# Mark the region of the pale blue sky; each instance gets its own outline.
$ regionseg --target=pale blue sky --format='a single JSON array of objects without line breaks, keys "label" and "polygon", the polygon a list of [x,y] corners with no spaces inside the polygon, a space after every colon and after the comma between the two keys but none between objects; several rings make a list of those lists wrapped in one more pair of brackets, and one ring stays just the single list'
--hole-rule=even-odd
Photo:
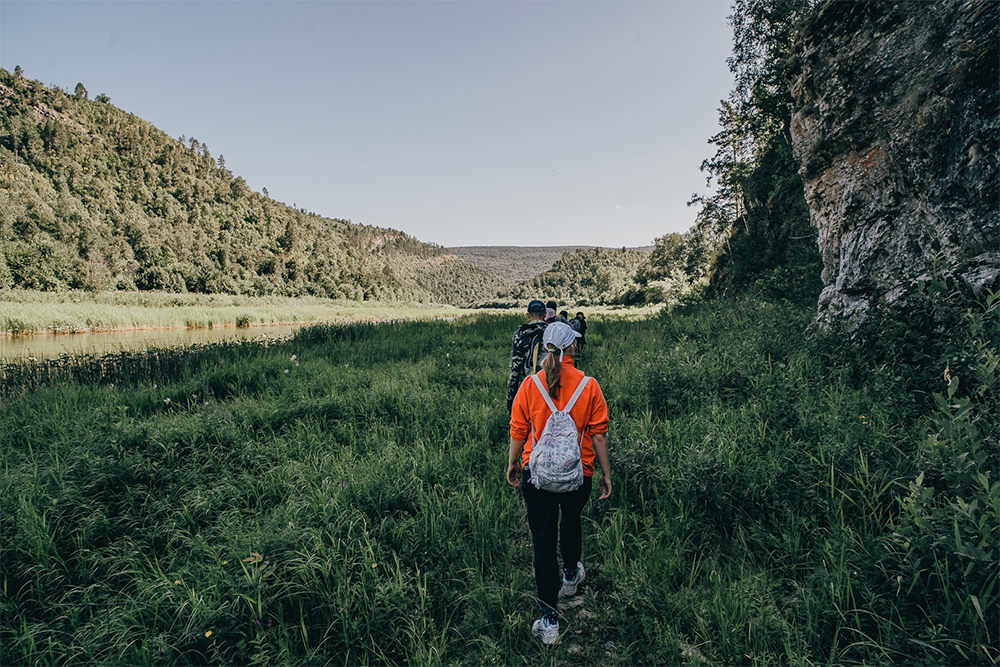
[{"label": "pale blue sky", "polygon": [[715,152],[707,140],[717,132],[717,107],[733,86],[725,61],[731,50],[730,2],[713,0],[604,1],[152,2],[0,2],[0,7],[0,66],[10,71],[19,64],[27,77],[71,91],[81,81],[93,97],[104,91],[118,107],[138,115],[170,135],[195,137],[256,191],[266,187],[273,198],[326,216],[403,230],[421,240],[446,245],[644,245],[666,233],[687,230],[696,212],[685,205],[692,193],[706,191],[700,163]]}]

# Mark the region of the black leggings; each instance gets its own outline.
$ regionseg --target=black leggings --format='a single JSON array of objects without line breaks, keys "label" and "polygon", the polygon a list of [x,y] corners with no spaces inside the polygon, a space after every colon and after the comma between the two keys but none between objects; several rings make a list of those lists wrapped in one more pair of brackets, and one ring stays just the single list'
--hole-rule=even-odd
[{"label": "black leggings", "polygon": [[526,505],[528,520],[533,540],[535,580],[540,600],[554,612],[557,608],[559,590],[563,581],[557,557],[557,536],[560,545],[563,562],[573,568],[582,557],[582,540],[581,513],[591,494],[592,477],[585,477],[582,486],[573,492],[557,493],[540,490],[530,483],[530,471],[525,467],[522,476],[521,487]]}]

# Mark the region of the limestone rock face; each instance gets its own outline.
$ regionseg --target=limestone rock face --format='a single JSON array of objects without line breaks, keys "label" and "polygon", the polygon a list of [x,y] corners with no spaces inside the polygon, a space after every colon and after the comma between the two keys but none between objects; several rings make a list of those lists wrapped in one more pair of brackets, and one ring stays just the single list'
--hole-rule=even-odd
[{"label": "limestone rock face", "polygon": [[1000,116],[1000,3],[995,0],[827,0],[796,39],[788,81],[796,104],[791,126],[793,145],[824,264],[817,321],[821,326],[837,320],[860,322],[880,298],[890,303],[902,297],[913,281],[937,272],[969,286],[974,293],[1000,288],[1000,171],[998,167]]}]

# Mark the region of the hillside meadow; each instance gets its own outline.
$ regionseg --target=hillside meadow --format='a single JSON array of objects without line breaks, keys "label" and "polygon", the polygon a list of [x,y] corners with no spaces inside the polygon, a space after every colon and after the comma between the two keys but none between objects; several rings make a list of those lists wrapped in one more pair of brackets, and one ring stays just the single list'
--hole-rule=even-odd
[{"label": "hillside meadow", "polygon": [[508,416],[503,403],[509,340],[521,316],[481,315],[443,321],[311,326],[284,343],[245,342],[131,355],[125,362],[63,361],[65,372],[48,380],[26,367],[6,380],[7,398],[0,403],[0,575],[0,664],[247,664],[749,664],[994,663],[998,657],[997,539],[1000,498],[997,470],[997,299],[954,317],[946,336],[905,338],[887,322],[867,333],[868,344],[848,346],[843,337],[807,331],[814,309],[758,296],[719,300],[635,319],[603,315],[591,317],[583,368],[599,380],[609,404],[613,496],[587,505],[584,516],[586,580],[579,604],[564,608],[560,643],[545,648],[528,631],[536,612],[529,537],[519,493],[504,483]]},{"label": "hillside meadow", "polygon": [[289,323],[345,322],[454,317],[463,311],[453,306],[417,303],[361,302],[313,297],[249,296],[236,295],[122,291],[98,292],[75,290],[48,292],[33,290],[7,290],[0,300],[0,334],[68,333],[163,328],[204,328],[234,326],[243,327]]}]

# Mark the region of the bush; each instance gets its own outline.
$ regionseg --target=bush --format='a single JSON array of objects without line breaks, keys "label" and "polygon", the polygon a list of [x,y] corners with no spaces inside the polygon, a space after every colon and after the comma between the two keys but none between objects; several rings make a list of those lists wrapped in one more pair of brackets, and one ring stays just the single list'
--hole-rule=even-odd
[{"label": "bush", "polygon": [[[1000,626],[1000,499],[1000,482],[995,476],[1000,467],[1000,386],[997,373],[1000,355],[990,336],[1000,322],[1000,294],[989,294],[984,312],[967,311],[963,319],[967,326],[955,337],[966,342],[958,347],[941,346],[960,356],[970,351],[974,355],[967,366],[974,379],[971,390],[961,392],[962,380],[949,369],[945,371],[946,393],[932,393],[934,405],[925,418],[925,436],[918,446],[915,467],[920,473],[908,484],[908,493],[899,497],[900,513],[893,526],[892,542],[895,547],[888,564],[915,613],[931,615],[944,631],[947,641],[933,641],[936,654],[948,661],[976,659],[989,647],[992,633]],[[925,637],[930,641],[942,637]]]}]

